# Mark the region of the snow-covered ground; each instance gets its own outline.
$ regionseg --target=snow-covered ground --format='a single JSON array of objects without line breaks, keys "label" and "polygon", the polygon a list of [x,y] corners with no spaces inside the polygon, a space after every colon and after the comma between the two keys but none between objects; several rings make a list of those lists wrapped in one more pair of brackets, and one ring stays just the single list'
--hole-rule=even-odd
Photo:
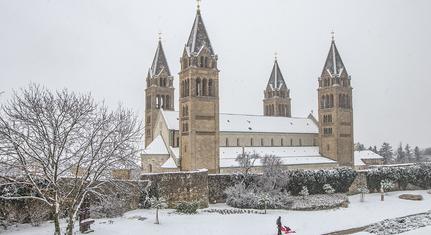
[{"label": "snow-covered ground", "polygon": [[[123,217],[112,219],[113,223],[109,224],[108,219],[98,219],[92,227],[95,231],[93,235],[119,235],[140,234],[163,235],[169,234],[184,235],[193,235],[197,234],[216,235],[244,234],[269,235],[275,234],[275,222],[278,216],[282,217],[283,224],[289,226],[299,234],[319,234],[362,226],[377,222],[385,219],[392,218],[429,211],[431,207],[431,195],[423,191],[412,191],[408,192],[392,192],[387,195],[384,202],[380,202],[380,194],[367,194],[364,202],[360,203],[359,195],[349,196],[350,204],[348,208],[344,208],[319,211],[301,211],[269,210],[268,214],[243,214],[223,215],[211,213],[201,213],[194,215],[181,215],[170,213],[174,210],[162,210],[160,216],[161,225],[154,224],[155,217],[154,210],[136,210],[126,213]],[[1,233],[7,235],[17,235],[52,234],[53,225],[48,222],[36,228],[21,224],[18,228],[13,228],[9,231]],[[402,200],[397,197],[403,193],[423,194],[424,201],[412,201]],[[415,231],[411,231],[404,234],[431,234],[431,227],[426,227]],[[223,204],[217,204],[210,207],[217,208],[229,208]],[[138,215],[148,218],[142,221],[137,219]]]}]

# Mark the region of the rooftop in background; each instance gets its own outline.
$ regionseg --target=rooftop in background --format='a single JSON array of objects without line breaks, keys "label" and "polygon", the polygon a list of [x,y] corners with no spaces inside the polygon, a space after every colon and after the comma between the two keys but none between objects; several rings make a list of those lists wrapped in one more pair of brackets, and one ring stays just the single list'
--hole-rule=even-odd
[{"label": "rooftop in background", "polygon": [[366,165],[363,160],[376,159],[383,159],[383,157],[377,154],[372,151],[368,150],[365,150],[361,151],[355,151],[354,154],[354,165],[357,166],[362,166]]},{"label": "rooftop in background", "polygon": [[[260,115],[230,114],[220,113],[220,132],[246,132],[253,133],[257,132],[276,133],[307,133],[318,134],[318,127],[311,118],[280,117],[266,116]],[[160,112],[163,114],[169,129],[174,130],[179,130],[179,111],[164,111]]]}]

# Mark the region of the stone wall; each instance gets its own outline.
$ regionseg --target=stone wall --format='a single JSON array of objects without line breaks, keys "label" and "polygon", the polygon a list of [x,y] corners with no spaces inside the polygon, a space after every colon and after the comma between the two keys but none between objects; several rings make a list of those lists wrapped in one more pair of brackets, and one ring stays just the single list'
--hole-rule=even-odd
[{"label": "stone wall", "polygon": [[[112,204],[104,207],[109,207],[109,214],[114,210],[121,213],[116,216],[118,216],[127,211],[137,209],[142,206],[141,203],[141,199],[145,196],[143,190],[148,183],[147,181],[133,180],[116,180],[100,186],[99,192],[105,195],[104,199],[115,199],[119,203]],[[0,216],[10,225],[17,223],[30,223],[34,225],[38,225],[42,222],[47,220],[52,219],[53,209],[46,204],[38,200],[27,199],[25,200],[4,200],[0,199]],[[88,196],[91,208],[108,203],[90,193]],[[66,207],[62,207],[61,210],[63,214],[59,215],[62,217],[66,217]],[[99,216],[95,216],[93,208],[90,213],[90,218],[101,217],[99,212]],[[74,180],[69,178],[65,178],[61,180]],[[24,186],[21,190],[25,190]],[[106,214],[102,214],[102,216],[106,216]]]},{"label": "stone wall", "polygon": [[161,197],[167,200],[168,206],[173,209],[179,202],[184,201],[199,201],[202,208],[208,207],[208,199],[209,195],[208,188],[208,170],[198,170],[200,171],[180,172],[160,173],[148,174],[144,174],[141,176],[141,180],[150,180],[152,183],[152,190],[154,190],[151,194]]},{"label": "stone wall", "polygon": [[209,200],[210,203],[218,203],[225,202],[226,198],[224,192],[227,188],[232,186],[234,185],[236,181],[235,182],[236,175],[232,174],[209,174],[208,177]]},{"label": "stone wall", "polygon": [[367,171],[365,170],[357,170],[358,175],[356,177],[349,189],[349,193],[352,194],[358,193],[360,191],[358,191],[361,186],[367,186],[367,179],[366,174],[367,176]]}]

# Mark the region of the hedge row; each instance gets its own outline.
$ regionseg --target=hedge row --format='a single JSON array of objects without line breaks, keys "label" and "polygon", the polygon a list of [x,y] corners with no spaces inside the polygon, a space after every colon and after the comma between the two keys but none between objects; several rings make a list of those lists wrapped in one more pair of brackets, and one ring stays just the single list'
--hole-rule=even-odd
[{"label": "hedge row", "polygon": [[330,184],[334,188],[336,193],[344,193],[348,192],[349,188],[353,182],[357,175],[356,171],[355,171],[350,168],[346,168],[342,167],[342,168],[315,170],[296,170],[288,171],[287,178],[288,176],[289,182],[287,188],[284,189],[289,192],[293,195],[298,195],[304,185],[308,188],[309,194],[325,194],[323,187],[326,184]]},{"label": "hedge row", "polygon": [[380,184],[382,180],[388,179],[392,181],[397,184],[401,190],[405,190],[408,184],[409,184],[425,189],[431,188],[431,164],[429,163],[416,164],[418,165],[402,167],[383,167],[372,169],[367,171],[367,184],[370,191],[376,191],[380,189]]}]

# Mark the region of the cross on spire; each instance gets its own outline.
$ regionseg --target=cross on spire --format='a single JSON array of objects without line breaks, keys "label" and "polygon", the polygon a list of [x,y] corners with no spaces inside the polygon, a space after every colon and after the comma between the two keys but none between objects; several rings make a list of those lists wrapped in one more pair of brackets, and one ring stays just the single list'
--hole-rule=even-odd
[{"label": "cross on spire", "polygon": [[278,53],[276,51],[274,54],[275,61],[277,61],[278,55]]},{"label": "cross on spire", "polygon": [[331,35],[332,41],[335,41],[335,32],[333,31],[332,30]]},{"label": "cross on spire", "polygon": [[200,6],[201,0],[196,0],[197,4],[197,10],[200,10]]},{"label": "cross on spire", "polygon": [[158,35],[158,40],[161,41],[162,39],[162,32],[159,32]]}]

